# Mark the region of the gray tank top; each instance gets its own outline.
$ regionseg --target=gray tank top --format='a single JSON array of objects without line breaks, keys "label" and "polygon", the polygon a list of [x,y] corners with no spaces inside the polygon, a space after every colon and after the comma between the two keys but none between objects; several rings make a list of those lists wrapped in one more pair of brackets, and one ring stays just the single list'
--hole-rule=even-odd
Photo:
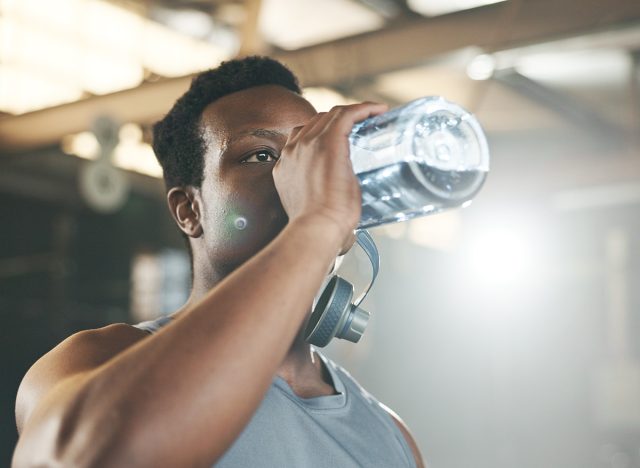
[{"label": "gray tank top", "polygon": [[[238,438],[214,467],[219,468],[261,467],[332,468],[378,467],[385,468],[415,467],[415,460],[404,436],[380,403],[358,384],[349,373],[314,349],[323,361],[331,376],[338,394],[305,399],[297,396],[283,378],[276,376],[255,414]],[[168,316],[152,321],[140,323],[134,326],[153,334],[170,321]]]}]

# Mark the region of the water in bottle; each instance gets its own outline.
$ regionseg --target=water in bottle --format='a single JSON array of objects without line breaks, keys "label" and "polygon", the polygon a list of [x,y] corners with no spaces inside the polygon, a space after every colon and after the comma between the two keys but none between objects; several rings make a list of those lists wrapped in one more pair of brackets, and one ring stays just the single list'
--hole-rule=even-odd
[{"label": "water in bottle", "polygon": [[482,187],[489,168],[489,153],[486,138],[476,119],[461,107],[440,97],[426,97],[366,120],[355,126],[350,135],[350,146],[352,165],[360,183],[362,195],[362,214],[358,228],[362,229],[405,220],[459,206],[466,206]]}]

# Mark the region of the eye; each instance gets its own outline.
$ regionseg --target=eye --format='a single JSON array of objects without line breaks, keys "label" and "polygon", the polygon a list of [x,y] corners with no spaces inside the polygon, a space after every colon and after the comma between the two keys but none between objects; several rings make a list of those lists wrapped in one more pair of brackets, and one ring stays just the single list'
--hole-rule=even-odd
[{"label": "eye", "polygon": [[261,163],[276,162],[277,158],[272,151],[266,150],[261,150],[253,153],[249,156],[241,161],[243,163]]}]

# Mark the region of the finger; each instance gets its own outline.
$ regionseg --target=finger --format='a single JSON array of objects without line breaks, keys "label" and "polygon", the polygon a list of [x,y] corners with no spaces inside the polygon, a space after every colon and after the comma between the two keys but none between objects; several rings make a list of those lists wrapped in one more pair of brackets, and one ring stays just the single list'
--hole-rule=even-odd
[{"label": "finger", "polygon": [[305,125],[294,127],[290,133],[288,138],[288,142],[292,143],[298,140],[304,136],[307,136],[311,130],[315,127],[316,122],[321,119],[322,119],[326,112],[321,112],[313,116]]},{"label": "finger", "polygon": [[355,124],[370,117],[384,113],[388,110],[388,106],[384,104],[368,102],[363,103],[336,107],[330,111],[331,117],[331,121],[327,123],[326,128],[334,128],[340,133],[348,136]]},{"label": "finger", "polygon": [[304,125],[300,126],[298,126],[293,128],[289,134],[287,141],[289,143],[296,141],[299,137],[300,132],[304,129]]},{"label": "finger", "polygon": [[314,120],[309,122],[307,131],[303,134],[307,138],[313,138],[320,134],[324,131],[326,127],[333,117],[330,112],[320,112],[315,116]]}]

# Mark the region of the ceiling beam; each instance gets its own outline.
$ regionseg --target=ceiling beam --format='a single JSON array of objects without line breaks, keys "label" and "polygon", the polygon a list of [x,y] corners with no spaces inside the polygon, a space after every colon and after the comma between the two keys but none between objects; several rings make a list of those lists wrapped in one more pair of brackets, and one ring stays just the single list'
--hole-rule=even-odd
[{"label": "ceiling beam", "polygon": [[399,23],[392,27],[291,52],[280,58],[292,67],[303,79],[303,83],[308,86],[319,86],[345,83],[386,72],[423,64],[440,55],[472,46],[491,52],[583,35],[609,29],[630,26],[640,27],[640,3],[636,0],[609,0],[605,2],[596,2],[584,0],[512,0],[504,2],[433,18],[422,18]]},{"label": "ceiling beam", "polygon": [[[598,133],[603,138],[610,138],[619,139],[626,138],[628,132],[620,125],[615,124],[607,119],[598,109],[585,103],[580,100],[565,93],[553,89],[527,77],[512,69],[505,69],[494,73],[493,79],[519,93],[534,102],[551,110],[579,128],[584,129],[590,133]],[[633,126],[634,132],[637,127]]]},{"label": "ceiling beam", "polygon": [[[505,2],[433,18],[418,18],[396,23],[387,28],[294,51],[278,53],[274,56],[289,65],[298,75],[305,86],[345,86],[382,73],[426,63],[434,57],[470,46],[476,46],[488,52],[509,49],[552,40],[589,34],[598,31],[640,25],[640,3],[636,0],[581,1],[571,0],[510,0]],[[137,88],[55,107],[18,116],[0,118],[0,152],[8,152],[55,144],[65,135],[86,130],[97,115],[108,114],[122,122],[149,123],[161,117],[188,87],[192,77],[184,77],[143,84]]]}]

